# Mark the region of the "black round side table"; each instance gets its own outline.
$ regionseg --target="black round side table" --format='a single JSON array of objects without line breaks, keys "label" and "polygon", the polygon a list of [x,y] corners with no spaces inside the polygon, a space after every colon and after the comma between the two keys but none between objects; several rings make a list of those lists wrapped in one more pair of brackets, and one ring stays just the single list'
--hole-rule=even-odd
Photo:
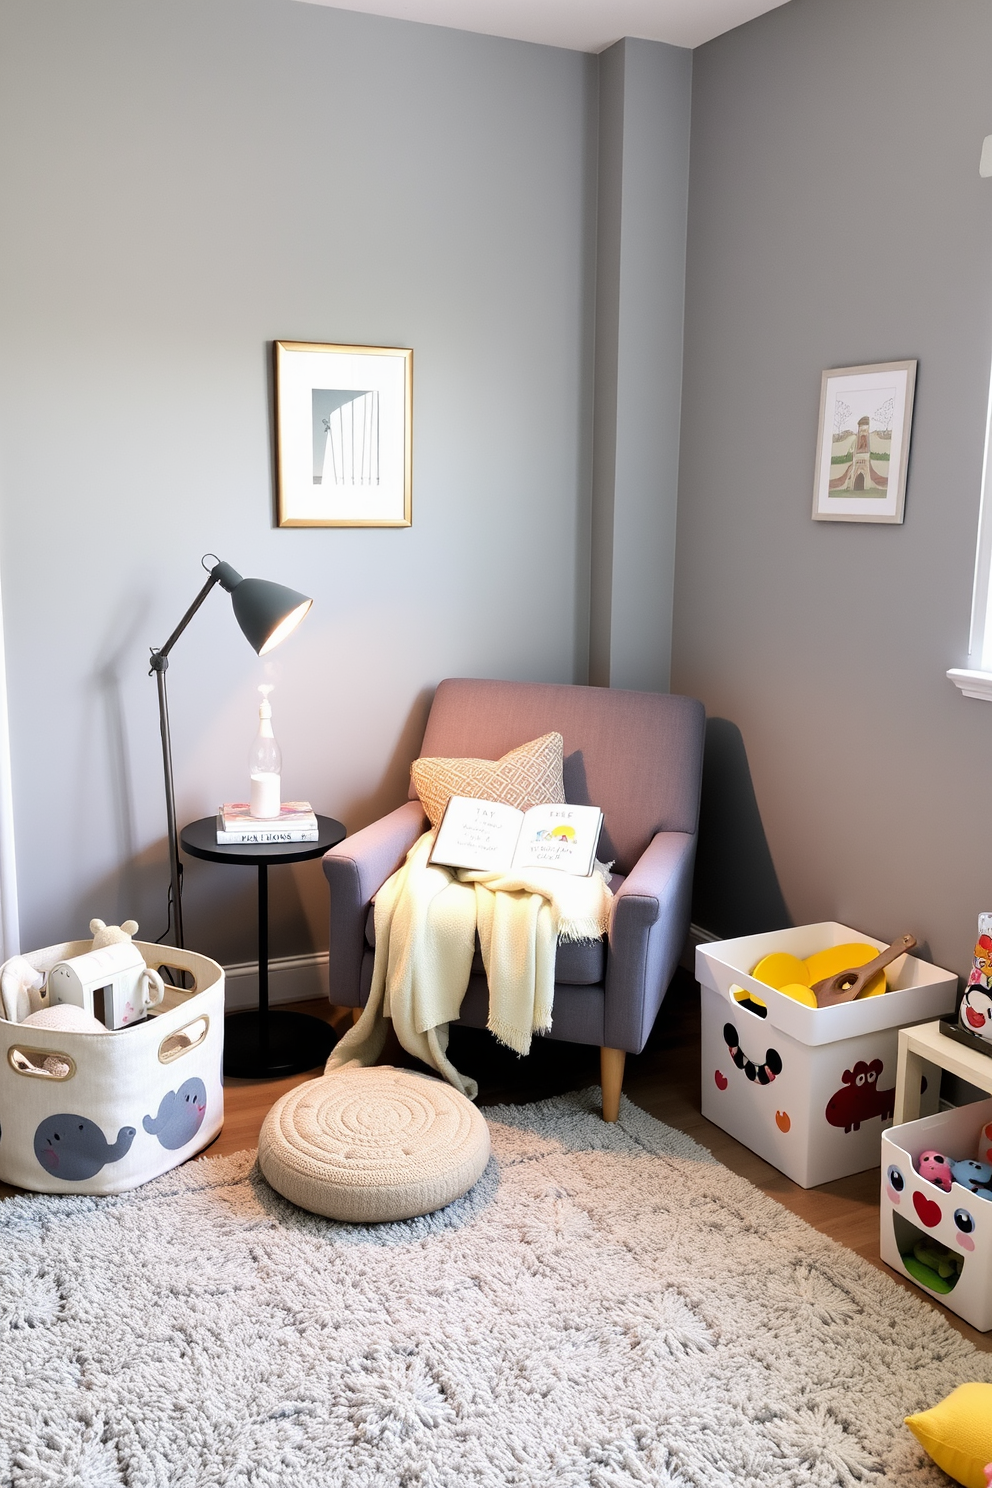
[{"label": "black round side table", "polygon": [[258,979],[259,1001],[258,1009],[234,1014],[225,1019],[224,1073],[229,1076],[253,1078],[275,1078],[309,1070],[325,1062],[337,1039],[330,1025],[315,1017],[294,1012],[269,1010],[268,996],[268,866],[309,860],[320,856],[347,835],[342,822],[318,815],[318,841],[221,845],[216,842],[216,815],[186,825],[179,836],[182,849],[191,856],[218,863],[258,867]]}]

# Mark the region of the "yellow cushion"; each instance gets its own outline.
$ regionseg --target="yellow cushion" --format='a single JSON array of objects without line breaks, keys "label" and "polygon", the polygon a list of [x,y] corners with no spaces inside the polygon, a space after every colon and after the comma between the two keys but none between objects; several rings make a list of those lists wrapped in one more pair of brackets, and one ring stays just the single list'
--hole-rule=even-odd
[{"label": "yellow cushion", "polygon": [[935,1463],[965,1488],[986,1488],[985,1466],[992,1463],[992,1383],[966,1383],[958,1387],[943,1401],[929,1410],[905,1418],[905,1423]]},{"label": "yellow cushion", "polygon": [[562,771],[563,741],[561,733],[553,732],[515,748],[496,761],[471,758],[423,757],[413,762],[411,773],[414,786],[433,827],[438,826],[449,798],[453,795],[498,801],[523,810],[537,804],[563,804],[565,800]]}]

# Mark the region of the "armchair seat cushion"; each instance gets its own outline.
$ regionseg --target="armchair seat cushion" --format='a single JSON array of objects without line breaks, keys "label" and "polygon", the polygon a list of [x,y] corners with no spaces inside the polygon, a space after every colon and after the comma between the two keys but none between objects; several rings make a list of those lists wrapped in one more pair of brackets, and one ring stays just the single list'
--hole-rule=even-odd
[{"label": "armchair seat cushion", "polygon": [[[597,941],[565,942],[557,946],[555,979],[557,984],[580,986],[602,985],[605,976],[607,945],[605,938]],[[366,919],[365,937],[368,947],[374,950],[375,944],[374,903],[369,909]],[[472,965],[472,975],[485,975],[478,939]],[[613,875],[610,881],[614,893],[623,881],[622,875]]]}]

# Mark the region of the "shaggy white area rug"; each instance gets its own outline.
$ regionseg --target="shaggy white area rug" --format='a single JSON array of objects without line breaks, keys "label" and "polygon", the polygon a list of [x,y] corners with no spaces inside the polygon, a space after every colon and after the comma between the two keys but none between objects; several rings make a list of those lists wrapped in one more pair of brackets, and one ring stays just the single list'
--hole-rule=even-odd
[{"label": "shaggy white area rug", "polygon": [[214,1485],[309,1488],[505,1488],[764,1485],[947,1485],[902,1425],[903,1415],[934,1403],[963,1380],[992,1380],[992,1360],[962,1339],[934,1310],[717,1164],[702,1148],[625,1102],[618,1126],[602,1123],[593,1091],[527,1107],[489,1108],[494,1158],[471,1194],[435,1216],[373,1228],[350,1227],[299,1212],[267,1189],[250,1154],[196,1161],[122,1197],[15,1198],[0,1205],[0,1480],[20,1488],[210,1488]]}]

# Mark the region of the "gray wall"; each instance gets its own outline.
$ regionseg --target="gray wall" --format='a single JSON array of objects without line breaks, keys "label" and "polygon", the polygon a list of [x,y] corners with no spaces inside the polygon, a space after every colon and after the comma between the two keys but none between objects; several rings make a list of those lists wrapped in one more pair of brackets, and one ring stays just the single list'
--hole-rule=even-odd
[{"label": "gray wall", "polygon": [[[685,365],[672,688],[697,695],[741,730],[772,855],[789,911],[797,923],[833,917],[881,937],[912,929],[944,966],[967,968],[978,911],[992,907],[992,844],[984,822],[992,755],[992,707],[962,698],[943,673],[965,661],[992,336],[992,184],[977,175],[982,137],[991,130],[992,11],[984,0],[794,0],[694,53]],[[920,359],[905,525],[814,524],[810,512],[821,369],[908,357]],[[725,918],[740,920],[729,883]]]},{"label": "gray wall", "polygon": [[599,57],[599,171],[596,294],[596,363],[592,524],[590,680],[597,685],[667,691],[669,684],[677,503],[692,54],[689,50],[626,37]]},{"label": "gray wall", "polygon": [[[284,795],[304,796],[354,829],[403,798],[430,687],[445,674],[471,674],[568,681],[586,677],[596,62],[584,55],[277,0],[4,0],[0,10],[0,545],[8,654],[23,946],[82,932],[90,916],[138,918],[153,937],[165,927],[164,818],[154,685],[147,675],[148,646],[162,643],[200,584],[199,556],[212,549],[245,573],[278,579],[315,596],[313,613],[287,646],[259,662],[237,630],[225,595],[214,594],[175,649],[170,677],[179,818],[189,821],[244,793],[259,681],[273,680],[276,730],[284,750]],[[268,347],[274,337],[415,347],[415,524],[407,531],[273,529]],[[186,889],[187,941],[229,962],[253,954],[253,872],[192,864]],[[274,955],[325,944],[325,892],[318,864],[273,876]]]}]

